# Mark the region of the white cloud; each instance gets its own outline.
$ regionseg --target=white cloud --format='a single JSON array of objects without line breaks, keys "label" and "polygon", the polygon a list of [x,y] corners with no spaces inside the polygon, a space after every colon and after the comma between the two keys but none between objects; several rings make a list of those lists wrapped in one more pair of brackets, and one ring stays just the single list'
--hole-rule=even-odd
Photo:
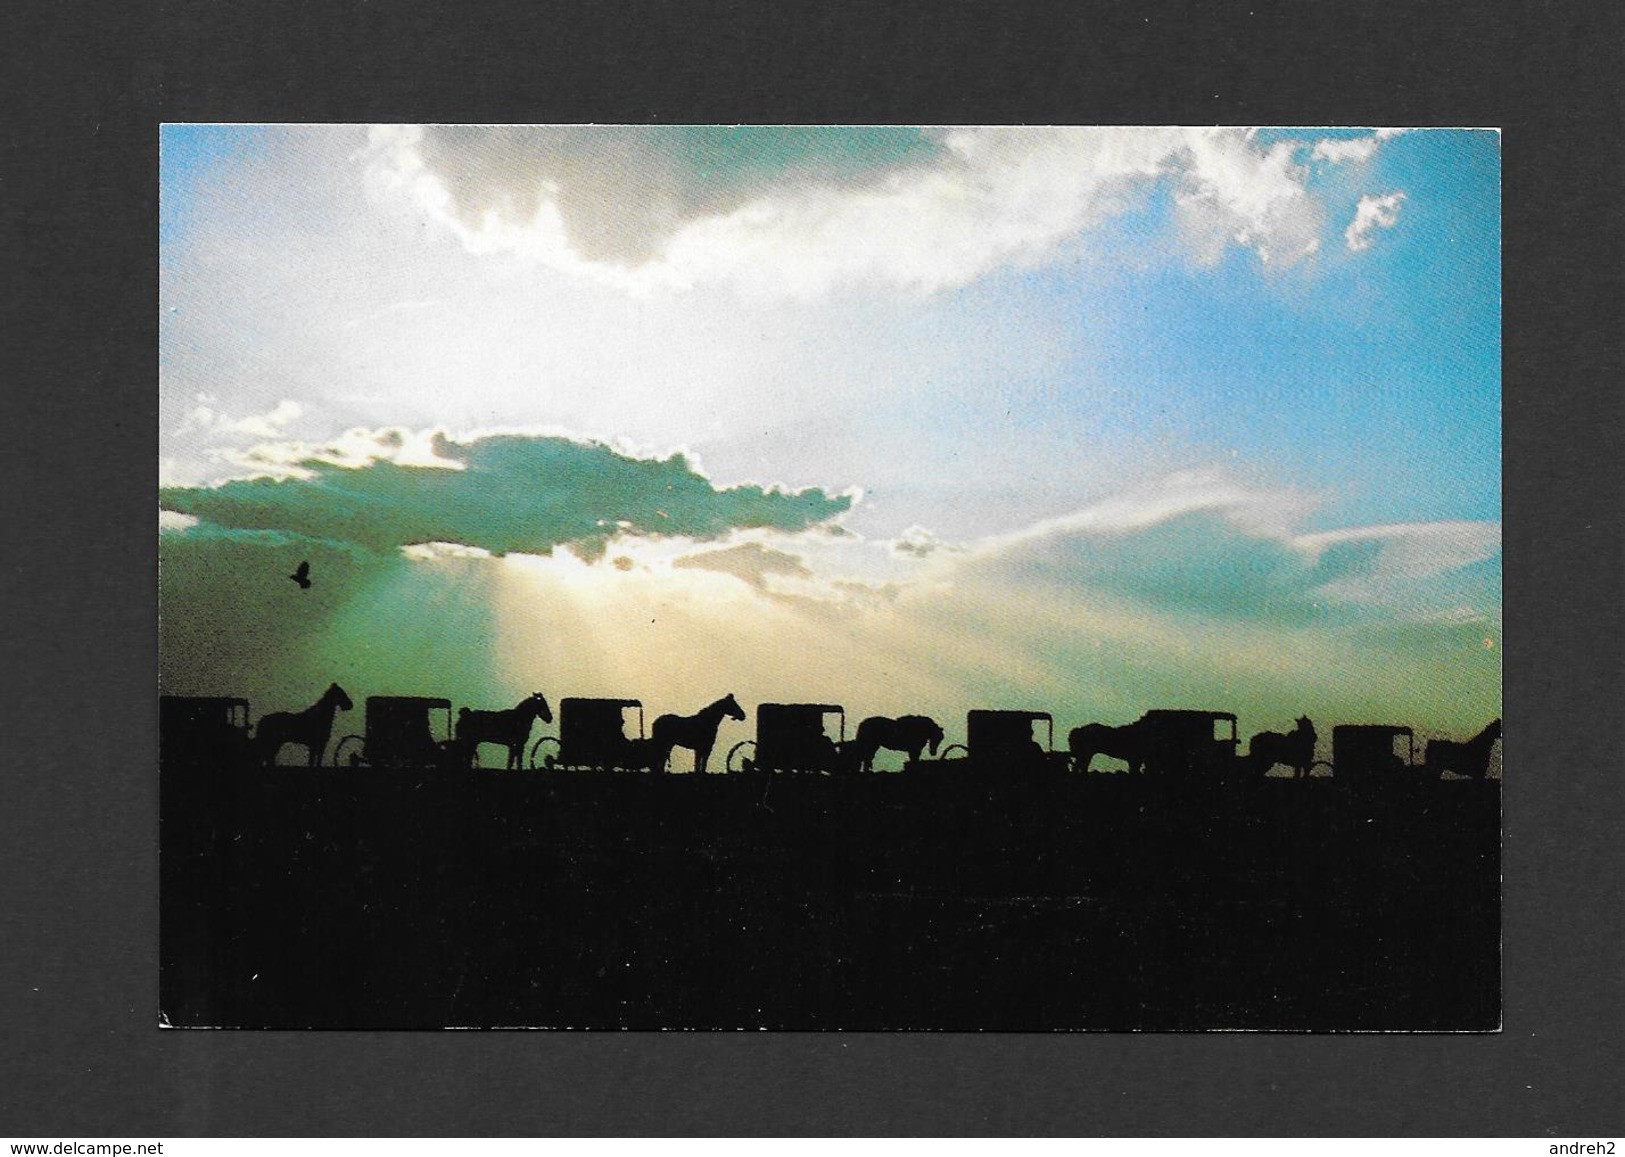
[{"label": "white cloud", "polygon": [[180,425],[170,432],[173,437],[208,435],[216,439],[236,440],[242,438],[271,439],[281,437],[285,428],[304,414],[304,409],[297,401],[282,399],[269,411],[234,419],[218,408],[218,399],[210,394],[199,393],[196,397],[197,404],[187,410]]},{"label": "white cloud", "polygon": [[1294,537],[1293,544],[1319,560],[1336,547],[1364,549],[1369,558],[1361,573],[1327,583],[1321,588],[1329,597],[1401,605],[1418,584],[1494,558],[1501,551],[1501,529],[1499,523],[1478,521],[1448,521],[1431,523],[1398,524],[1353,528]]},{"label": "white cloud", "polygon": [[[440,455],[436,445],[451,436],[441,427],[416,430],[398,426],[373,429],[354,427],[325,442],[263,441],[247,446],[215,448],[210,456],[235,468],[236,474],[307,479],[314,476],[307,464],[318,463],[354,469],[388,461],[399,465],[456,470],[464,469],[464,463]],[[232,423],[232,430],[248,433],[244,423]],[[274,437],[280,432],[272,428],[269,437]]]},{"label": "white cloud", "polygon": [[923,559],[944,548],[946,544],[928,529],[917,525],[912,525],[904,530],[890,545],[891,551],[897,555]]},{"label": "white cloud", "polygon": [[1400,134],[1406,130],[1393,128],[1381,128],[1366,136],[1353,138],[1329,138],[1318,141],[1312,152],[1312,159],[1335,164],[1349,162],[1364,163],[1374,156],[1382,142]]},{"label": "white cloud", "polygon": [[[1069,242],[1137,201],[1164,180],[1174,191],[1183,232],[1200,260],[1213,260],[1230,244],[1251,248],[1268,264],[1289,264],[1316,250],[1324,212],[1306,185],[1307,169],[1295,159],[1307,143],[1284,141],[1264,147],[1243,130],[1139,128],[969,128],[933,130],[934,155],[870,172],[862,182],[827,179],[814,170],[789,172],[780,181],[711,189],[690,173],[657,212],[631,212],[616,219],[609,239],[601,210],[607,196],[624,204],[630,147],[648,168],[670,169],[677,161],[646,156],[650,146],[622,130],[505,130],[500,148],[471,132],[447,140],[410,125],[373,128],[368,158],[372,185],[387,195],[404,194],[477,253],[519,253],[548,266],[638,291],[728,280],[762,292],[812,296],[838,284],[871,283],[924,293],[969,282],[1001,266],[1041,264],[1064,252]],[[480,197],[469,191],[465,167],[481,171]],[[593,132],[604,134],[595,155]]]},{"label": "white cloud", "polygon": [[1400,205],[1405,199],[1405,193],[1397,191],[1383,196],[1370,195],[1362,196],[1356,208],[1355,215],[1344,234],[1349,250],[1357,252],[1367,250],[1373,243],[1373,230],[1393,227],[1397,221]]},{"label": "white cloud", "polygon": [[1286,535],[1288,527],[1313,508],[1314,499],[1296,490],[1253,487],[1217,471],[1195,470],[1175,472],[1113,495],[1073,513],[1040,522],[1013,533],[983,540],[982,549],[1001,550],[1011,544],[1075,532],[1116,534],[1143,530],[1188,513],[1214,512],[1238,526],[1260,534]]},{"label": "white cloud", "polygon": [[399,548],[399,553],[404,557],[413,561],[430,562],[446,559],[491,559],[494,555],[482,548],[458,543],[436,542],[408,544]]},{"label": "white cloud", "polygon": [[1200,257],[1214,261],[1230,243],[1254,249],[1264,263],[1290,264],[1316,251],[1323,215],[1319,202],[1304,188],[1305,170],[1296,161],[1297,145],[1283,140],[1261,152],[1252,141],[1226,130],[1186,131],[1190,162],[1186,171],[1188,188],[1177,197],[1187,238],[1193,242]]},{"label": "white cloud", "polygon": [[303,406],[294,401],[284,398],[270,411],[238,420],[229,425],[232,432],[252,437],[269,439],[281,436],[283,428],[304,414]]}]

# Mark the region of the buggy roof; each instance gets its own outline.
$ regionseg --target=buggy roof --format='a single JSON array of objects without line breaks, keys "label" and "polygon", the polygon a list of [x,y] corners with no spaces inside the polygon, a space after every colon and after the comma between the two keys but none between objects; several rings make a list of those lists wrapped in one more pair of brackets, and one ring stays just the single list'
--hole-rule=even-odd
[{"label": "buggy roof", "polygon": [[1224,719],[1234,721],[1237,717],[1231,712],[1184,709],[1152,709],[1145,712],[1142,718],[1148,720],[1173,720]]},{"label": "buggy roof", "polygon": [[607,710],[611,708],[622,709],[642,706],[641,700],[634,699],[580,697],[568,697],[560,700],[560,710],[580,710],[591,711],[595,709]]},{"label": "buggy roof", "polygon": [[208,696],[192,696],[160,695],[160,706],[173,709],[186,708],[201,710],[222,707],[249,707],[247,698]]},{"label": "buggy roof", "polygon": [[758,713],[793,715],[821,715],[835,713],[845,714],[844,707],[839,705],[804,703],[789,704],[777,703],[764,703],[759,705]]},{"label": "buggy roof", "polygon": [[973,709],[967,712],[967,723],[972,720],[983,721],[1005,720],[1014,721],[1019,719],[1028,721],[1041,720],[1053,720],[1052,714],[1044,711]]}]

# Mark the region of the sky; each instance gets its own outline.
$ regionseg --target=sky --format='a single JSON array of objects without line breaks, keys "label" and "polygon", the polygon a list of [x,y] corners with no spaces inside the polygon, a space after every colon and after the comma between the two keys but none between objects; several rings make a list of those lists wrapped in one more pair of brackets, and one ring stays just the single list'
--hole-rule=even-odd
[{"label": "sky", "polygon": [[[713,699],[842,703],[850,717],[931,713],[959,740],[970,707],[1049,710],[1058,726],[1127,722],[1154,706],[1235,711],[1244,735],[1314,717],[1325,744],[1334,722],[1403,723],[1423,734],[1470,735],[1501,710],[1499,135],[1492,131],[1371,129],[650,127],[164,125],[160,133],[160,685],[166,693],[244,695],[259,712],[303,707],[336,679],[352,694],[438,694],[477,708],[515,703],[530,693],[640,697],[650,713],[691,712]],[[314,585],[303,591],[286,576],[308,558]]]}]

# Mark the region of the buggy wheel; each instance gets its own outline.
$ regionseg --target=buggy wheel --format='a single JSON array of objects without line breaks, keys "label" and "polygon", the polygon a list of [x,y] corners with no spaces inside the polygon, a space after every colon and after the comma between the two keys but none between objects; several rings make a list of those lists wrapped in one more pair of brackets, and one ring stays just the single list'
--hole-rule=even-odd
[{"label": "buggy wheel", "polygon": [[333,766],[337,768],[361,766],[365,761],[364,738],[359,735],[349,735],[340,740],[333,752]]},{"label": "buggy wheel", "polygon": [[557,766],[560,747],[559,740],[552,736],[544,736],[539,738],[530,750],[527,766],[531,769],[552,769]]},{"label": "buggy wheel", "polygon": [[956,743],[942,749],[937,758],[941,761],[947,760],[957,752],[960,758],[969,758],[969,753],[967,745]]},{"label": "buggy wheel", "polygon": [[754,741],[742,741],[737,743],[729,750],[725,763],[725,770],[731,774],[754,769],[754,764],[746,755],[744,749],[749,748],[750,754],[754,755],[757,745]]},{"label": "buggy wheel", "polygon": [[1335,768],[1331,761],[1323,760],[1319,760],[1312,763],[1309,767],[1307,773],[1306,778],[1311,778],[1315,776],[1316,769],[1320,768],[1324,768],[1327,774],[1335,778]]}]

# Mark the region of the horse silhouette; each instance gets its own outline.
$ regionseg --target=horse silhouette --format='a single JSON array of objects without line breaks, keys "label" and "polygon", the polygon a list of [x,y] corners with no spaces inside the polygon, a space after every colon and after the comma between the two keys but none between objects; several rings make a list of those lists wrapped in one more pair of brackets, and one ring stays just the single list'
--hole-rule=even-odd
[{"label": "horse silhouette", "polygon": [[1121,760],[1128,764],[1130,772],[1143,773],[1147,762],[1144,737],[1139,726],[1134,723],[1116,727],[1092,722],[1074,729],[1068,735],[1068,746],[1075,772],[1087,772],[1094,755],[1102,755]]},{"label": "horse silhouette", "polygon": [[944,737],[943,729],[931,718],[920,715],[906,715],[894,718],[875,716],[860,721],[852,740],[843,747],[841,754],[843,763],[862,772],[871,772],[877,750],[883,748],[904,753],[911,762],[919,760],[923,751],[927,749],[935,756]]},{"label": "horse silhouette", "polygon": [[731,693],[691,716],[663,715],[655,719],[650,729],[651,753],[651,767],[658,772],[665,772],[673,747],[683,747],[694,752],[694,771],[700,774],[705,770],[723,716],[742,721],[747,717]]},{"label": "horse silhouette", "polygon": [[1307,777],[1313,763],[1317,736],[1312,722],[1306,717],[1298,717],[1294,731],[1286,734],[1267,731],[1255,734],[1250,741],[1248,758],[1255,773],[1266,773],[1279,763],[1293,768],[1293,778]]},{"label": "horse silhouette", "polygon": [[1458,775],[1481,779],[1486,778],[1492,746],[1501,737],[1502,721],[1498,718],[1493,720],[1479,733],[1468,741],[1434,740],[1427,744],[1424,757],[1424,768],[1437,774],[1448,771]]},{"label": "horse silhouette", "polygon": [[508,753],[505,768],[516,771],[520,766],[533,721],[552,722],[553,714],[543,694],[539,690],[509,710],[472,710],[465,707],[459,711],[455,730],[456,742],[464,748],[471,763],[476,761],[480,745],[490,743],[506,746]]},{"label": "horse silhouette", "polygon": [[263,716],[258,722],[253,743],[262,764],[269,766],[275,765],[277,756],[284,745],[290,743],[306,747],[308,754],[308,767],[319,767],[331,733],[334,714],[339,710],[350,710],[354,704],[341,687],[334,682],[312,706],[300,712],[276,712]]}]

